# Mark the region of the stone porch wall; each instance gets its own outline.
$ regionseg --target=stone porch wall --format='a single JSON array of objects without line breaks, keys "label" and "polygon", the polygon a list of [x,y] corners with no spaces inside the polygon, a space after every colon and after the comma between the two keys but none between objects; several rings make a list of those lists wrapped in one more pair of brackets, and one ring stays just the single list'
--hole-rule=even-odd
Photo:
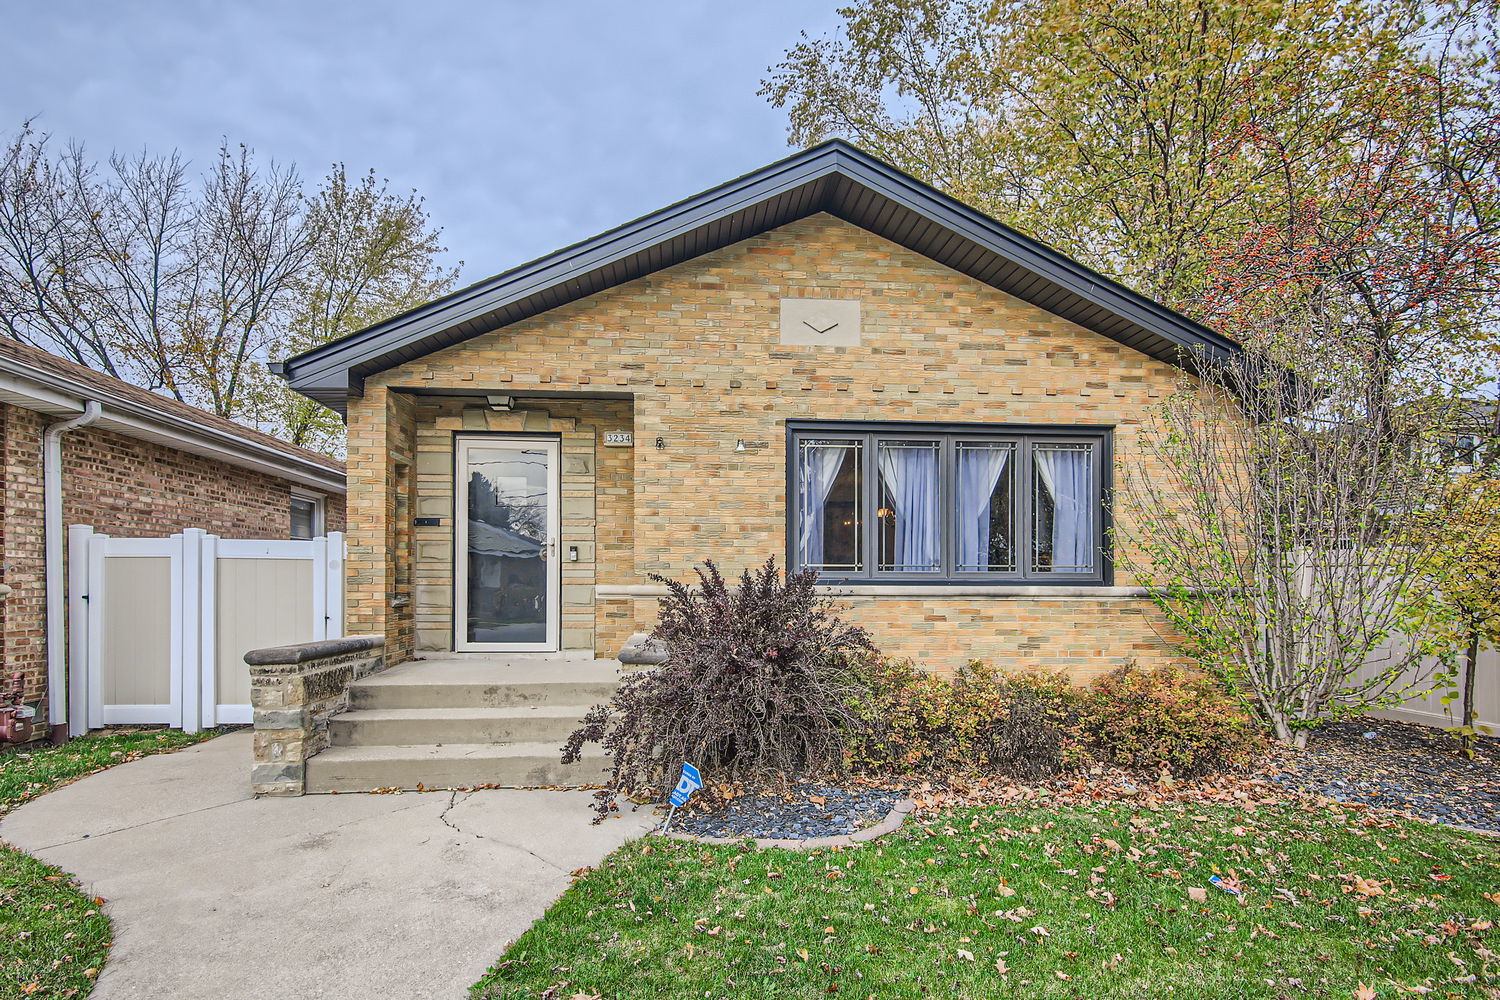
[{"label": "stone porch wall", "polygon": [[385,668],[384,635],[363,635],[249,651],[244,658],[250,669],[254,735],[253,742],[252,790],[257,795],[297,796],[306,792],[306,760],[329,746],[328,719],[348,708],[349,686],[356,680]]}]

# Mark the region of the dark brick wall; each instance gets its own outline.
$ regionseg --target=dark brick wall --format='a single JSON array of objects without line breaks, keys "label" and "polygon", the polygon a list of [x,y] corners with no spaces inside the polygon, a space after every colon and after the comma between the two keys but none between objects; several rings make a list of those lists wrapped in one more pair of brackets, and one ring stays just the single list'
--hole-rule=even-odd
[{"label": "dark brick wall", "polygon": [[[98,428],[81,428],[63,437],[65,525],[85,524],[117,537],[162,537],[194,526],[227,538],[289,538],[291,482]],[[45,596],[41,436],[51,417],[21,408],[0,403],[0,544],[3,548],[3,581],[13,589],[0,604],[0,658],[6,676],[18,670],[26,675],[26,699],[34,702],[45,694]],[[344,530],[344,497],[332,494],[325,499],[326,531]]]}]

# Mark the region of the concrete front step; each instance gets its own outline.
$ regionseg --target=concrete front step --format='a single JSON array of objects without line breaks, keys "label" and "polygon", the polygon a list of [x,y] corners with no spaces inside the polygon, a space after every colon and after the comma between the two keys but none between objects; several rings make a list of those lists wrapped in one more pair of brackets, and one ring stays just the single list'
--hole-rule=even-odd
[{"label": "concrete front step", "polygon": [[562,765],[557,746],[550,743],[513,743],[509,744],[455,744],[439,746],[407,746],[332,747],[307,760],[307,792],[314,793],[368,791],[382,788],[425,789],[462,788],[486,785],[511,786],[574,786],[602,782],[608,773],[608,759],[596,747],[575,765]]},{"label": "concrete front step", "polygon": [[609,700],[618,685],[618,661],[577,658],[563,660],[533,656],[516,656],[475,659],[411,660],[355,682],[350,689],[350,709],[489,708],[547,704],[592,706]]},{"label": "concrete front step", "polygon": [[333,746],[408,746],[442,744],[477,744],[523,742],[547,742],[558,748],[572,734],[590,708],[588,704],[568,705],[545,702],[496,708],[472,707],[356,709],[333,717],[330,721],[330,736]]},{"label": "concrete front step", "polygon": [[560,748],[593,705],[609,701],[618,685],[619,662],[576,653],[542,654],[453,655],[405,662],[355,682],[350,689],[350,709],[328,721],[331,747],[307,760],[308,792],[363,791],[385,788],[565,785],[596,784],[604,778],[608,761],[598,749],[576,765],[562,766]]}]

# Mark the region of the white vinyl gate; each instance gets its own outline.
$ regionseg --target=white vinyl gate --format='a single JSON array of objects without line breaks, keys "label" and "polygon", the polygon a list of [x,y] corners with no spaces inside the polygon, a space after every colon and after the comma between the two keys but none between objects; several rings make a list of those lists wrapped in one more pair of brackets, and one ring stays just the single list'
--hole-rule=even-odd
[{"label": "white vinyl gate", "polygon": [[69,720],[73,735],[106,725],[156,723],[191,731],[218,725],[250,722],[249,673],[242,656],[250,650],[343,635],[344,539],[340,532],[309,540],[227,540],[195,528],[164,538],[116,538],[76,525],[69,531]]}]

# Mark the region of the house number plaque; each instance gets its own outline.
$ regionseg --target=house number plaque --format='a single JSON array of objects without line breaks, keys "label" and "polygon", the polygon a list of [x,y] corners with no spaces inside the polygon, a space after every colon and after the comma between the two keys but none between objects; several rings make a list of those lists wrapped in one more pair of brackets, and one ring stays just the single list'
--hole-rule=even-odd
[{"label": "house number plaque", "polygon": [[604,445],[608,447],[633,447],[633,432],[629,431],[616,431],[612,432],[605,432],[604,437]]}]

